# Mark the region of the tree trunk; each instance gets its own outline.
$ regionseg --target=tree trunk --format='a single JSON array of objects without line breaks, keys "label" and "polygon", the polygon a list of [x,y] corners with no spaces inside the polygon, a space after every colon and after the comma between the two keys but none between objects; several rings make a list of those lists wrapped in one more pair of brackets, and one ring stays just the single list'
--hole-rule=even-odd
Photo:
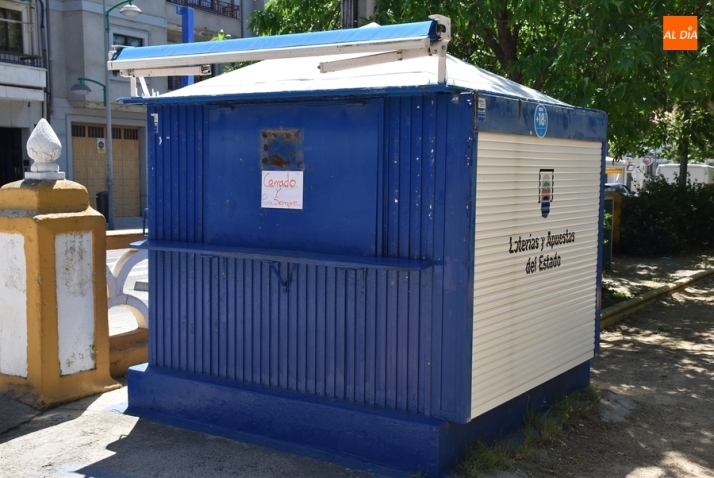
[{"label": "tree trunk", "polygon": [[482,38],[487,47],[490,48],[505,73],[507,78],[518,83],[523,82],[523,74],[512,70],[512,65],[518,61],[518,39],[522,25],[517,23],[513,24],[511,20],[511,15],[506,7],[499,12],[494,12],[496,23],[496,29],[480,26],[473,21],[469,21],[469,29],[473,31]]},{"label": "tree trunk", "polygon": [[688,107],[684,105],[683,116],[683,122],[679,140],[679,148],[680,163],[678,183],[681,188],[685,188],[687,183],[687,170],[689,150],[689,127],[690,111]]},{"label": "tree trunk", "polygon": [[358,27],[358,0],[341,0],[341,29],[350,29]]}]

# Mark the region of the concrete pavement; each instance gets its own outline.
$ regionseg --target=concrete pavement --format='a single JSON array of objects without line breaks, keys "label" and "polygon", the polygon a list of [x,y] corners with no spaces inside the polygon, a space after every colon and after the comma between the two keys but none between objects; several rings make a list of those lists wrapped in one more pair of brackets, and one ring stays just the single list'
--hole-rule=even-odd
[{"label": "concrete pavement", "polygon": [[364,478],[377,476],[371,472],[357,471],[314,459],[276,451],[262,447],[163,425],[124,414],[127,403],[127,387],[74,402],[40,413],[31,408],[0,396],[0,477],[86,477],[109,478],[178,477],[345,477]]},{"label": "concrete pavement", "polygon": [[[327,462],[160,424],[123,414],[127,406],[127,387],[97,396],[90,397],[41,412],[0,394],[0,478],[21,477],[85,477],[108,478],[179,477],[374,477],[376,473],[353,470]],[[109,310],[110,334],[117,334],[136,328],[136,322],[132,314],[119,306]],[[148,263],[142,262],[134,268],[125,285],[125,290],[147,302],[149,293],[134,290],[135,281],[148,279]],[[140,218],[117,218],[117,228],[135,229]],[[124,250],[107,252],[107,262],[110,266],[123,254]]]}]

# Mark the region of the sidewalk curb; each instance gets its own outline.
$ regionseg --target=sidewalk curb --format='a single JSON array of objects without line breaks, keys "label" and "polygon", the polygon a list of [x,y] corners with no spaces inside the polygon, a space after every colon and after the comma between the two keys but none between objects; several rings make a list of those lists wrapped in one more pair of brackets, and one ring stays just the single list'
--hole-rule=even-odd
[{"label": "sidewalk curb", "polygon": [[706,269],[688,277],[680,279],[675,282],[659,288],[648,291],[641,295],[604,309],[601,313],[600,329],[602,330],[618,323],[629,315],[653,302],[658,297],[662,295],[690,285],[702,279],[714,274],[714,269]]}]

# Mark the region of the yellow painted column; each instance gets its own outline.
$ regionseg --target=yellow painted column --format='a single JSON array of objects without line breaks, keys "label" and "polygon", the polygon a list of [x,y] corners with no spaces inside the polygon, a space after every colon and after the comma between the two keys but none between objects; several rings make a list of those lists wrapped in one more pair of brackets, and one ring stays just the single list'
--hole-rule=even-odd
[{"label": "yellow painted column", "polygon": [[89,206],[88,193],[84,186],[64,179],[64,175],[53,162],[61,152],[58,139],[45,120],[41,120],[28,141],[28,153],[35,161],[32,173],[26,173],[25,180],[8,184],[0,188],[0,389],[40,409],[120,387],[109,375],[109,343],[105,269],[106,259],[105,218]]}]

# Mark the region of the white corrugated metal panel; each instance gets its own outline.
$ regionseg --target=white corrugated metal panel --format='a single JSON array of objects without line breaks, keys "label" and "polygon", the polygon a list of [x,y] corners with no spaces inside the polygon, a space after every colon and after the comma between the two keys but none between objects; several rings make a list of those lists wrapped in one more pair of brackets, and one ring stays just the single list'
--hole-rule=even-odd
[{"label": "white corrugated metal panel", "polygon": [[[363,66],[335,72],[321,73],[318,67],[321,62],[353,58],[359,55],[334,55],[323,57],[292,58],[262,61],[163,95],[167,97],[213,96],[282,92],[344,90],[369,88],[373,89],[437,85],[438,57],[430,56],[374,65]],[[549,104],[565,105],[566,104],[549,96],[447,55],[447,85],[472,90],[507,95]]]},{"label": "white corrugated metal panel", "polygon": [[[472,360],[472,399],[471,418],[475,417],[592,358],[594,353],[599,205],[602,143],[484,133],[478,136],[476,200],[473,351]],[[541,208],[541,190],[549,176],[552,200],[546,218]],[[540,261],[557,255],[557,267],[540,269]],[[528,249],[518,251],[519,240],[530,240]],[[552,246],[548,242],[549,232],[551,238],[559,237],[561,242]],[[536,271],[527,271],[527,263],[536,264]]]}]

